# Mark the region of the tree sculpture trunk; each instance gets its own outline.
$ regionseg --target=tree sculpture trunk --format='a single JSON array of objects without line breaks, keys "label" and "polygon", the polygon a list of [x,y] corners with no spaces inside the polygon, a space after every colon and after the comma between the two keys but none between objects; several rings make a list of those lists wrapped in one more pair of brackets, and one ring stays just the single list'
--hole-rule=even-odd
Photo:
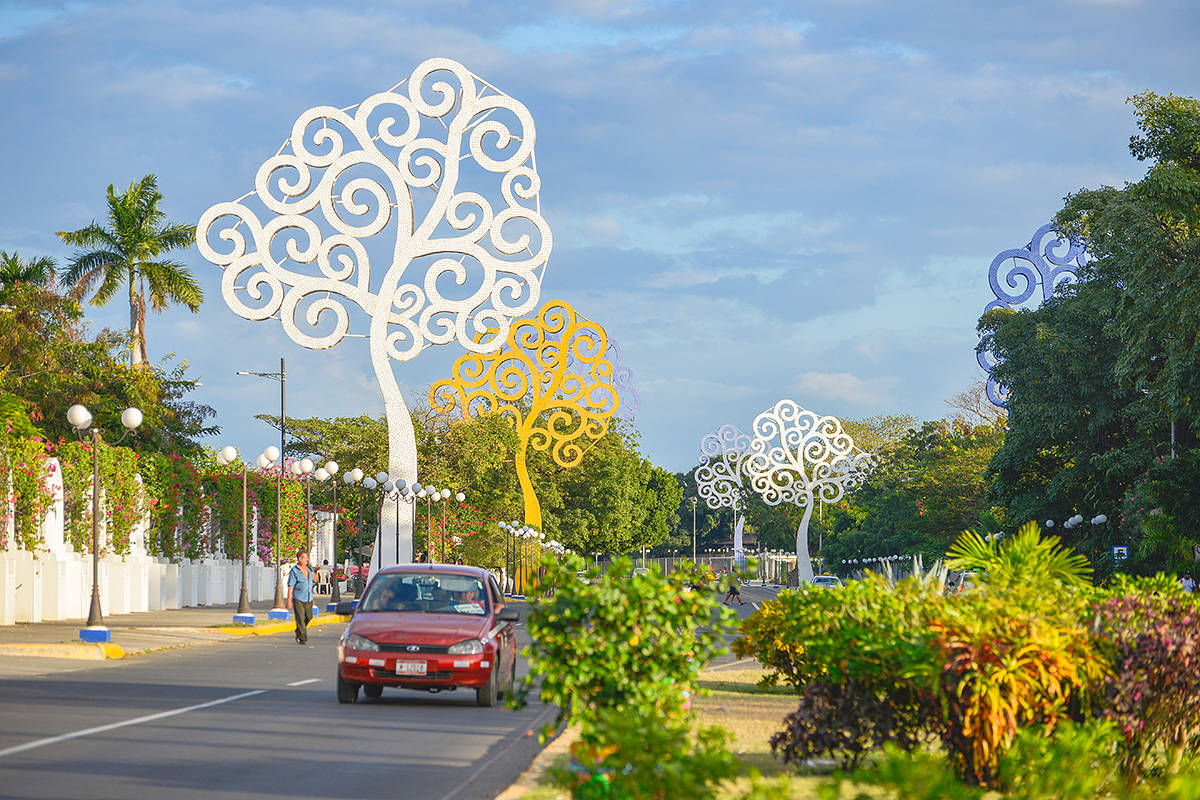
[{"label": "tree sculpture trunk", "polygon": [[[410,414],[393,372],[386,339],[386,314],[380,314],[373,320],[371,328],[371,350],[372,362],[384,401],[389,443],[388,474],[394,479],[399,478],[411,484],[417,481],[417,454],[414,430]],[[414,504],[383,502],[380,514],[380,522],[371,559],[371,574],[384,567],[399,563],[410,563],[413,559],[413,534]]]},{"label": "tree sculpture trunk", "polygon": [[810,496],[804,510],[801,523],[798,529],[796,539],[797,567],[798,581],[802,583],[807,581],[811,582],[813,575],[808,546],[808,529],[811,518],[814,499]]},{"label": "tree sculpture trunk", "polygon": [[540,531],[542,527],[542,520],[540,512],[540,504],[538,500],[528,473],[527,459],[528,439],[523,438],[515,456],[515,465],[524,500],[524,520],[526,525]]}]

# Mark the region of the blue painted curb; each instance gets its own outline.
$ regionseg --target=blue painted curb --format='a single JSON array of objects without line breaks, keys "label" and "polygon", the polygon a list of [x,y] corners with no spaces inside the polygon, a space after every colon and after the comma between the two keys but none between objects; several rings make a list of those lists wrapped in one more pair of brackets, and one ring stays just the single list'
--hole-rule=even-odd
[{"label": "blue painted curb", "polygon": [[256,618],[254,614],[235,614],[233,618],[234,623],[256,624]]},{"label": "blue painted curb", "polygon": [[79,635],[80,641],[87,643],[106,643],[111,642],[111,631],[107,628],[98,628],[85,628],[80,630]]},{"label": "blue painted curb", "polygon": [[268,619],[277,620],[287,620],[291,619],[291,615],[289,611],[285,610],[273,610],[268,611]]}]

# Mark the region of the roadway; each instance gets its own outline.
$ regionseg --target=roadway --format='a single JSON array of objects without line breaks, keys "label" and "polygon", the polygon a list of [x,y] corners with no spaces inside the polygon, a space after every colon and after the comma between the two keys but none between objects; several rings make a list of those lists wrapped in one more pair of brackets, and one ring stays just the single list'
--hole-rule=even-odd
[{"label": "roadway", "polygon": [[146,655],[78,668],[0,679],[0,798],[388,798],[409,796],[432,800],[475,800],[495,797],[528,767],[539,748],[533,731],[554,718],[552,708],[535,703],[522,712],[475,707],[473,690],[434,694],[388,689],[381,698],[343,706],[334,698],[335,646],[343,625],[310,628],[310,646],[298,646],[290,634],[255,637]]}]

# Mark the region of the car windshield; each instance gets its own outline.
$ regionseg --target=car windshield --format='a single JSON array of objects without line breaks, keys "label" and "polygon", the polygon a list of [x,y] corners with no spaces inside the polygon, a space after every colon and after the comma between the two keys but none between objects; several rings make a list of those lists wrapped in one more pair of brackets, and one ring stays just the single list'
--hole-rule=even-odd
[{"label": "car windshield", "polygon": [[818,576],[813,578],[813,583],[816,585],[821,585],[828,586],[837,585],[839,581],[836,577],[822,576]]},{"label": "car windshield", "polygon": [[487,599],[482,582],[473,576],[448,573],[419,572],[415,573],[391,573],[379,575],[369,588],[359,607],[359,611],[468,615],[484,615],[488,613]]}]

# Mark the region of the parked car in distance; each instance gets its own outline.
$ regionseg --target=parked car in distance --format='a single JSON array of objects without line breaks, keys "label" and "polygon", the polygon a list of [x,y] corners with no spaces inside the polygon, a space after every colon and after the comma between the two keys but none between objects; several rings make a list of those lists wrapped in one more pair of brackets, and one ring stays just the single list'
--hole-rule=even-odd
[{"label": "parked car in distance", "polygon": [[828,588],[840,588],[843,584],[839,577],[832,575],[817,575],[812,578],[811,582],[814,586]]},{"label": "parked car in distance", "polygon": [[435,564],[411,564],[385,568],[374,575],[355,609],[353,600],[338,604],[337,614],[354,614],[337,648],[337,696],[340,703],[356,703],[360,687],[367,698],[379,698],[385,686],[434,692],[467,688],[474,689],[478,706],[493,706],[503,693],[511,690],[515,678],[517,610],[507,607],[495,577],[485,570],[473,567]]}]

